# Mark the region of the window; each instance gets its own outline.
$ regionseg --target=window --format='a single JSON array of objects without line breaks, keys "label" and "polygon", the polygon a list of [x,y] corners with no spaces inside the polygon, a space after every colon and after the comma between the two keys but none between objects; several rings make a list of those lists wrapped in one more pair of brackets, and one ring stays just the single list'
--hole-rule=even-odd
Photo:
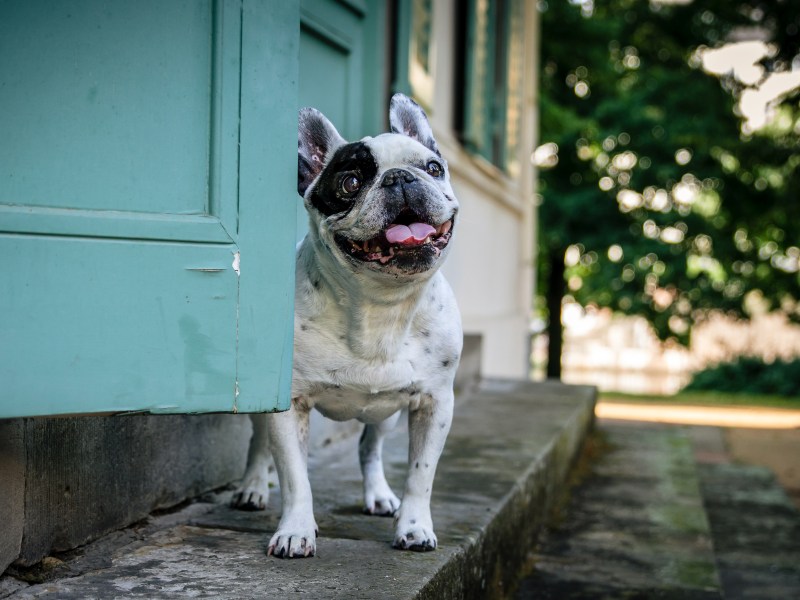
[{"label": "window", "polygon": [[393,67],[391,91],[404,93],[413,97],[427,110],[431,110],[433,103],[433,88],[435,64],[435,49],[433,31],[433,0],[399,0],[393,5],[395,43],[392,44],[394,55],[391,62]]},{"label": "window", "polygon": [[464,0],[457,12],[458,53],[463,70],[456,79],[457,90],[456,127],[466,148],[491,162],[513,176],[519,173],[518,147],[520,142],[520,124],[523,86],[524,44],[524,0]]}]

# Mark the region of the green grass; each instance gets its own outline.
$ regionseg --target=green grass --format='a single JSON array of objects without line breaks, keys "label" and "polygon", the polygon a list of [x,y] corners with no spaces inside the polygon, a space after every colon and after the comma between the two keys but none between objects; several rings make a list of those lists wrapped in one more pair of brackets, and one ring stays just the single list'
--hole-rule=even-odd
[{"label": "green grass", "polygon": [[781,396],[751,394],[747,393],[738,394],[725,392],[707,391],[688,391],[669,396],[621,393],[622,392],[601,392],[598,398],[602,401],[647,404],[669,404],[684,405],[754,407],[800,409],[800,398],[789,398]]}]

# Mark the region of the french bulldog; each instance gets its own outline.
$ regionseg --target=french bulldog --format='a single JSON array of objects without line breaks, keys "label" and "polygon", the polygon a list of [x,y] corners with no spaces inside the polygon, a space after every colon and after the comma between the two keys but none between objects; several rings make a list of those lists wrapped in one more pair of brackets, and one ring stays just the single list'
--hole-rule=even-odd
[{"label": "french bulldog", "polygon": [[[298,161],[298,190],[309,216],[309,231],[297,249],[294,330],[294,355],[291,408],[286,412],[252,416],[253,430],[245,476],[231,503],[241,509],[263,509],[267,501],[271,454],[277,469],[283,505],[279,526],[269,543],[267,553],[282,558],[314,556],[316,549],[317,528],[307,470],[309,413],[313,407],[335,421],[357,419],[365,424],[358,448],[363,481],[364,512],[395,517],[394,548],[428,552],[438,546],[429,507],[435,470],[451,424],[453,409],[453,381],[463,345],[459,312],[451,289],[439,269],[448,254],[460,207],[452,191],[446,160],[442,158],[424,110],[410,98],[397,93],[390,101],[390,132],[348,143],[316,108],[303,108],[299,114]],[[401,501],[386,482],[382,461],[382,443],[404,409],[408,412],[409,446],[408,473]]]}]

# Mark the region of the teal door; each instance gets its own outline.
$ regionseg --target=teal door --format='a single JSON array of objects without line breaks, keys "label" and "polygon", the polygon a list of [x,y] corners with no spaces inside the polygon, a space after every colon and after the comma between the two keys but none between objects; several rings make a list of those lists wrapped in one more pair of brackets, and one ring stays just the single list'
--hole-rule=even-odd
[{"label": "teal door", "polygon": [[[386,2],[379,0],[301,0],[300,15],[300,69],[298,107],[313,106],[328,117],[345,139],[351,140],[379,133],[383,130],[388,110],[387,88],[389,83],[383,77],[388,74],[386,59],[388,51],[386,28]],[[302,238],[307,230],[307,217],[301,202],[297,201],[298,239]]]},{"label": "teal door", "polygon": [[299,13],[296,3],[262,0],[7,0],[0,5],[0,417],[73,413],[257,411],[288,408],[292,353],[292,306],[296,192],[296,123]]}]

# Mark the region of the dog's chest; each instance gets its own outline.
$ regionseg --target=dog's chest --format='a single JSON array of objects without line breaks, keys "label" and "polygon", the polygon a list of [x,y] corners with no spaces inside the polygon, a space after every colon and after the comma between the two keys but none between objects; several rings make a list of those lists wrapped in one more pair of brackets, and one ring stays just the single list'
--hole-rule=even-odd
[{"label": "dog's chest", "polygon": [[366,422],[377,423],[419,399],[421,393],[425,391],[425,382],[431,378],[430,365],[425,360],[425,348],[413,335],[400,344],[397,352],[391,359],[365,358],[354,355],[341,335],[307,329],[296,337],[293,395],[303,397],[306,402],[328,417],[337,420],[357,419]]}]

